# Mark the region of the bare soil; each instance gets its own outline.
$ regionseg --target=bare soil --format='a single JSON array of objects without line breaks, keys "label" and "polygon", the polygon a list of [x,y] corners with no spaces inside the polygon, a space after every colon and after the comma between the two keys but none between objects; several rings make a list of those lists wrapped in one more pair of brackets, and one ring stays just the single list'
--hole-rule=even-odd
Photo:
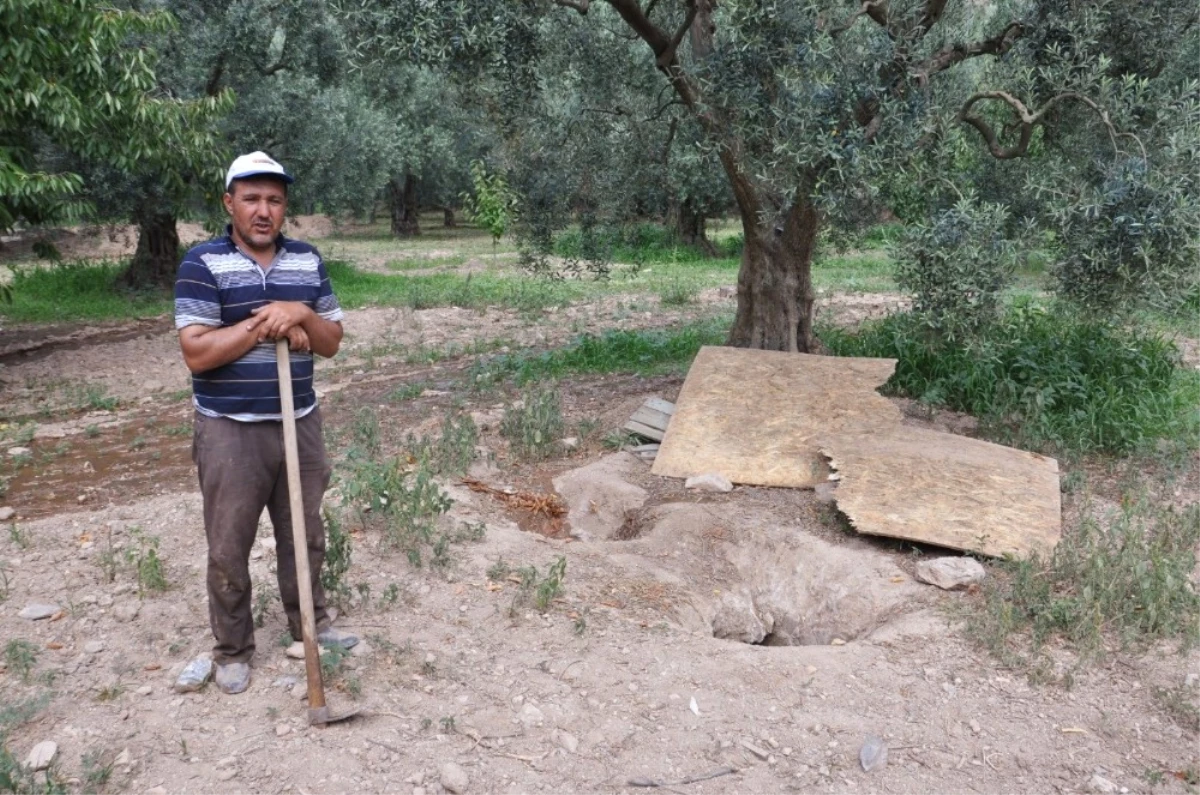
[{"label": "bare soil", "polygon": [[[6,599],[0,602],[0,637],[34,643],[38,658],[27,679],[10,658],[0,672],[0,709],[45,692],[48,706],[8,735],[8,748],[20,760],[43,739],[58,743],[57,769],[72,791],[96,791],[83,759],[90,754],[113,766],[106,792],[437,793],[447,762],[467,773],[466,792],[637,792],[649,781],[685,792],[1103,792],[1175,793],[1194,790],[1200,760],[1195,729],[1186,720],[1185,676],[1200,672],[1200,652],[1119,653],[1076,673],[1073,687],[1031,684],[1022,671],[1004,669],[964,636],[960,616],[978,594],[940,591],[914,581],[910,546],[854,535],[824,498],[811,492],[738,487],[730,494],[698,494],[649,473],[649,464],[606,449],[603,440],[647,397],[675,398],[683,377],[587,376],[560,383],[568,426],[580,447],[536,466],[512,459],[495,426],[512,392],[466,390],[471,355],[414,358],[412,350],[460,351],[472,345],[554,345],[572,335],[565,317],[593,329],[661,325],[732,299],[715,291],[694,308],[629,316],[602,302],[575,306],[537,321],[504,311],[366,309],[348,313],[346,347],[319,371],[332,453],[342,455],[359,411],[379,416],[385,449],[395,450],[406,433],[431,430],[454,404],[474,413],[483,429],[474,476],[493,487],[545,495],[587,466],[592,495],[572,508],[598,518],[583,535],[570,522],[543,533],[520,510],[453,480],[444,484],[456,503],[445,521],[486,524],[484,540],[455,546],[448,569],[415,568],[372,530],[353,534],[352,597],[342,603],[338,626],[362,634],[365,654],[348,656],[330,684],[330,703],[364,711],[353,721],[323,729],[306,726],[303,664],[283,654],[284,621],[274,586],[275,557],[265,520],[250,564],[266,606],[250,690],[239,696],[171,691],[183,664],[211,647],[203,583],[206,554],[200,502],[191,465],[189,384],[168,319],[89,327],[6,329],[0,344],[1,455],[11,479],[0,504],[16,510],[0,543]],[[545,570],[561,555],[568,561],[562,592],[543,613],[522,597],[516,578],[487,576],[498,561]],[[140,596],[124,551],[138,549],[138,533],[158,538],[169,590]],[[972,433],[972,419],[904,404],[908,422]],[[854,315],[886,310],[896,296],[832,298],[826,304]],[[889,744],[887,767],[864,773],[858,752],[869,734]],[[51,620],[27,621],[16,614],[33,601],[61,607]],[[770,626],[759,645],[731,640]],[[20,444],[32,454],[15,464],[6,449]],[[769,645],[786,631],[804,645]],[[1061,648],[1055,654],[1065,672],[1074,658]]]}]

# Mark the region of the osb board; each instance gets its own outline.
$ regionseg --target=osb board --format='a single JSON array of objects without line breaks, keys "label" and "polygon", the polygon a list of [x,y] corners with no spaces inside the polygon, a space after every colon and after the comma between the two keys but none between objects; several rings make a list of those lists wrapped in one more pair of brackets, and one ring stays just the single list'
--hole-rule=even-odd
[{"label": "osb board", "polygon": [[829,465],[818,449],[817,438],[840,432],[872,432],[899,425],[901,412],[876,391],[894,372],[895,360],[830,357],[722,347],[703,347],[695,359],[676,402],[675,410],[652,469],[653,474],[683,478],[716,471],[735,483],[782,487],[811,487],[828,480]]},{"label": "osb board", "polygon": [[882,434],[829,434],[820,445],[841,477],[835,493],[837,505],[860,533],[906,539],[993,556],[1025,557],[1035,548],[1048,553],[1058,542],[1061,532],[1060,489],[1057,460],[971,438],[914,427],[898,426]]}]

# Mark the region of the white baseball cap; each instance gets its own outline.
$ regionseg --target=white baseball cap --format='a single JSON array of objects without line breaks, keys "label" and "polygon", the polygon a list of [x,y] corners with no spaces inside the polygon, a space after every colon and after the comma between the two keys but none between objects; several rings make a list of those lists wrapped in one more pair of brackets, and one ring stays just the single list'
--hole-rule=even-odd
[{"label": "white baseball cap", "polygon": [[262,151],[256,151],[249,154],[240,156],[234,160],[227,172],[225,184],[228,190],[233,180],[257,176],[270,176],[277,177],[290,185],[295,179],[285,171],[282,165]]}]

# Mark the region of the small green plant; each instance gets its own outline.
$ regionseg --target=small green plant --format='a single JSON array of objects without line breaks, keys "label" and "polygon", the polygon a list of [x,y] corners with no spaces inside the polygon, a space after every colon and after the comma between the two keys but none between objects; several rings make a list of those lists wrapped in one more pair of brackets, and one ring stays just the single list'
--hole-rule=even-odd
[{"label": "small green plant", "polygon": [[12,542],[22,549],[27,549],[32,541],[28,533],[20,528],[16,521],[9,523],[9,535]]},{"label": "small green plant", "polygon": [[350,588],[346,580],[346,576],[351,564],[352,546],[350,534],[343,528],[340,516],[337,512],[323,510],[326,535],[326,554],[320,577],[321,585],[328,598],[337,601],[345,600],[350,595]]},{"label": "small green plant", "polygon": [[130,532],[134,543],[125,550],[125,561],[133,567],[138,583],[139,596],[144,597],[146,593],[164,592],[169,587],[164,573],[162,561],[158,552],[160,542],[158,537],[146,535],[140,527],[133,527]]},{"label": "small green plant", "polygon": [[111,684],[101,686],[97,691],[96,700],[103,703],[114,701],[122,695],[125,691],[125,687],[119,680]]},{"label": "small green plant", "polygon": [[623,429],[613,431],[605,435],[602,441],[603,446],[607,449],[612,450],[621,450],[628,446],[637,444],[639,438],[634,434]]},{"label": "small green plant", "polygon": [[81,776],[83,780],[84,791],[90,793],[101,793],[111,778],[114,767],[114,760],[109,753],[102,750],[93,750],[85,753],[81,759]]},{"label": "small green plant", "polygon": [[515,213],[516,200],[503,175],[495,173],[489,174],[483,161],[477,160],[470,165],[470,170],[474,194],[462,194],[464,212],[471,221],[487,230],[492,239],[493,259],[495,258],[497,245],[511,223]]},{"label": "small green plant", "polygon": [[455,733],[456,727],[455,718],[452,716],[447,716],[440,719],[441,728],[443,733],[447,734],[451,734]]},{"label": "small green plant", "polygon": [[[1200,598],[1188,579],[1195,564],[1194,549],[1200,541],[1200,506],[1193,505],[1179,511],[1135,500],[1112,516],[1100,517],[1087,507],[1077,528],[1065,533],[1048,560],[1037,555],[1003,564],[1008,576],[995,578],[984,590],[983,606],[969,618],[968,629],[1004,662],[1036,670],[1044,660],[1043,648],[1049,639],[1059,636],[1072,644],[1085,659],[1103,656],[1109,643],[1138,647],[1154,640],[1177,639],[1184,650],[1200,644],[1200,630],[1193,618],[1200,613]],[[1014,636],[1028,636],[1031,652],[1023,654]]]},{"label": "small green plant", "polygon": [[396,582],[391,582],[384,590],[378,599],[378,603],[381,608],[387,608],[396,604],[400,596],[400,587]]},{"label": "small green plant", "polygon": [[537,585],[535,593],[535,604],[540,611],[545,612],[549,607],[553,600],[561,594],[566,573],[567,562],[565,556],[560,556],[549,568],[545,577]]},{"label": "small green plant", "polygon": [[331,646],[324,647],[320,654],[320,665],[323,679],[327,682],[332,682],[339,673],[343,663],[348,656],[349,652],[337,643]]},{"label": "small green plant", "polygon": [[83,397],[84,406],[93,410],[111,411],[117,408],[119,404],[119,398],[108,396],[104,387],[96,385],[89,385],[84,388]]},{"label": "small green plant", "polygon": [[[488,572],[489,578],[494,580],[505,579],[515,574],[519,579],[519,586],[510,609],[510,615],[515,615],[518,608],[532,600],[536,608],[541,612],[546,612],[554,600],[562,594],[566,574],[567,562],[565,556],[560,556],[548,567],[544,578],[539,572],[536,566],[530,565],[514,570],[509,568],[500,560]],[[493,573],[500,576],[493,577]]]},{"label": "small green plant", "polygon": [[561,398],[556,388],[534,386],[524,391],[521,402],[506,407],[500,426],[501,435],[507,439],[516,455],[529,460],[539,460],[547,458],[554,452],[558,441],[563,435],[564,425],[561,409]]},{"label": "small green plant", "polygon": [[387,399],[392,402],[402,402],[418,398],[428,386],[424,381],[401,385],[387,394]]},{"label": "small green plant", "polygon": [[0,602],[6,601],[10,593],[9,580],[8,576],[9,570],[4,564],[0,563]]},{"label": "small green plant", "polygon": [[513,571],[510,565],[500,558],[487,570],[486,575],[488,579],[494,582],[499,582],[506,579]]},{"label": "small green plant", "polygon": [[4,657],[7,668],[21,677],[22,681],[28,683],[38,658],[38,647],[31,642],[21,639],[14,639],[7,642],[5,646]]},{"label": "small green plant", "polygon": [[95,424],[89,424],[85,429],[85,434],[90,438],[94,438],[98,436],[100,432],[100,428]]},{"label": "small green plant", "polygon": [[675,278],[666,285],[660,293],[661,303],[665,306],[686,306],[696,302],[699,291],[698,286],[686,282],[680,278]]},{"label": "small green plant", "polygon": [[264,583],[259,582],[252,585],[252,590],[255,594],[252,610],[252,617],[255,628],[262,628],[271,605],[275,598],[274,592]]}]

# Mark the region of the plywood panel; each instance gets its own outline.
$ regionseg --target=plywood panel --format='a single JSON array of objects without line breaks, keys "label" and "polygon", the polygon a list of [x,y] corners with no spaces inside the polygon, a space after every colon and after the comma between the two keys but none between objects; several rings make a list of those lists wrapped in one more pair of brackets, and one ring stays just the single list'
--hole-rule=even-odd
[{"label": "plywood panel", "polygon": [[1058,465],[1054,459],[974,439],[916,427],[898,426],[880,434],[830,434],[820,445],[841,477],[835,495],[837,504],[859,532],[918,541],[993,556],[1025,557],[1035,548],[1047,554],[1057,544],[1062,529]]},{"label": "plywood panel", "polygon": [[896,360],[842,358],[711,346],[700,349],[677,399],[673,415],[652,470],[655,474],[682,478],[717,471],[735,483],[785,487],[811,487],[828,479],[828,464],[817,448],[817,440],[839,432],[868,432],[899,425],[900,411],[875,391],[892,376]]}]

